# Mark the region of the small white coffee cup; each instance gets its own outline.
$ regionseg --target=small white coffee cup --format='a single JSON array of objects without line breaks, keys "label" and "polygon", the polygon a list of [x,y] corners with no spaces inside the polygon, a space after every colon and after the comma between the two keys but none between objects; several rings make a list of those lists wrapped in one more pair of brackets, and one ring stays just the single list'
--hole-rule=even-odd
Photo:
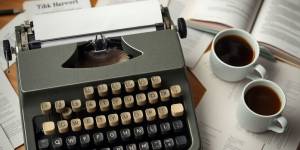
[{"label": "small white coffee cup", "polygon": [[[210,59],[212,70],[217,77],[223,80],[228,81],[238,81],[243,79],[247,77],[251,79],[254,79],[258,77],[255,77],[253,72],[257,72],[260,77],[258,78],[264,78],[266,71],[264,67],[256,63],[259,56],[260,52],[259,46],[257,41],[252,35],[245,31],[240,29],[232,28],[230,29],[224,30],[218,33],[214,38],[212,44],[212,50],[210,55]],[[216,53],[215,47],[218,40],[226,36],[231,36],[229,35],[234,35],[239,37],[245,40],[251,47],[253,51],[254,55],[253,59],[252,60],[249,64],[242,66],[234,66],[226,63],[219,58]]]},{"label": "small white coffee cup", "polygon": [[[263,79],[259,79],[249,82],[243,89],[241,99],[238,109],[237,114],[238,120],[241,126],[247,130],[253,132],[264,132],[269,130],[278,133],[282,133],[286,130],[287,124],[288,123],[286,118],[281,115],[284,108],[286,104],[286,98],[284,93],[282,89],[275,83],[271,81]],[[273,114],[269,115],[262,115],[255,112],[248,106],[245,100],[245,95],[247,91],[256,86],[263,86],[267,87],[271,89],[276,93],[279,98],[281,103],[279,111]]]}]

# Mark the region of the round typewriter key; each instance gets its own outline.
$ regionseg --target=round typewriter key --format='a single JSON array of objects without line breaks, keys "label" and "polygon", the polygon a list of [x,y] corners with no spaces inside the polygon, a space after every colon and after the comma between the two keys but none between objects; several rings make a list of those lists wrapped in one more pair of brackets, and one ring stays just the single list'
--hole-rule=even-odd
[{"label": "round typewriter key", "polygon": [[71,128],[73,132],[77,132],[81,131],[81,120],[77,118],[78,119],[72,119],[70,123],[71,124]]},{"label": "round typewriter key", "polygon": [[65,108],[65,101],[63,100],[59,100],[55,102],[55,108],[57,113],[61,113]]},{"label": "round typewriter key", "polygon": [[146,117],[147,121],[154,121],[156,118],[156,112],[154,108],[149,108],[145,110]]},{"label": "round typewriter key", "polygon": [[99,100],[100,111],[101,110],[103,112],[109,111],[110,107],[110,104],[108,99],[103,99]]},{"label": "round typewriter key", "polygon": [[76,100],[72,100],[71,103],[71,107],[73,112],[79,112],[81,109],[81,100],[77,99]]},{"label": "round typewriter key", "polygon": [[138,106],[142,106],[146,104],[147,102],[146,95],[143,93],[138,93],[140,94],[136,94],[136,101]]},{"label": "round typewriter key", "polygon": [[127,95],[129,96],[125,96],[124,99],[124,103],[126,108],[132,108],[134,105],[134,97],[131,95]]},{"label": "round typewriter key", "polygon": [[51,112],[51,102],[43,102],[39,105],[41,106],[41,110],[43,114],[47,114]]},{"label": "round typewriter key", "polygon": [[94,121],[93,117],[85,117],[83,120],[84,128],[87,130],[92,130],[94,127]]},{"label": "round typewriter key", "polygon": [[92,113],[96,111],[96,101],[94,100],[90,100],[86,101],[86,109],[88,113]]},{"label": "round typewriter key", "polygon": [[89,87],[84,87],[83,90],[84,95],[85,99],[93,99],[94,97],[94,90],[93,86],[87,86]]},{"label": "round typewriter key", "polygon": [[107,84],[101,84],[97,86],[98,93],[100,97],[104,97],[107,96],[108,92],[108,88]]},{"label": "round typewriter key", "polygon": [[108,117],[108,121],[110,126],[113,127],[120,125],[119,124],[119,118],[117,114],[109,114]]},{"label": "round typewriter key", "polygon": [[70,119],[72,116],[72,109],[70,107],[66,107],[62,112],[62,115],[64,119]]},{"label": "round typewriter key", "polygon": [[127,80],[124,82],[125,90],[128,94],[129,93],[133,92],[135,89],[135,82],[132,80]]},{"label": "round typewriter key", "polygon": [[162,101],[164,102],[169,100],[170,98],[170,93],[168,89],[162,89],[164,90],[160,90],[159,92],[161,100]]},{"label": "round typewriter key", "polygon": [[131,124],[131,114],[128,112],[124,112],[120,114],[121,121],[122,125],[127,125]]},{"label": "round typewriter key", "polygon": [[181,90],[181,86],[179,85],[174,85],[170,87],[171,95],[174,99],[175,98],[181,96],[182,92]]},{"label": "round typewriter key", "polygon": [[159,88],[161,85],[161,81],[162,81],[160,76],[152,76],[151,79],[152,87],[155,88]]},{"label": "round typewriter key", "polygon": [[111,84],[112,93],[115,95],[117,95],[121,93],[121,83],[119,82],[115,82]]},{"label": "round typewriter key", "polygon": [[68,124],[67,120],[61,120],[57,122],[57,126],[59,133],[64,134],[62,133],[67,133],[69,130]]},{"label": "round typewriter key", "polygon": [[158,95],[156,91],[150,91],[152,92],[148,92],[147,96],[148,94],[148,100],[150,104],[154,104],[158,102]]},{"label": "round typewriter key", "polygon": [[184,108],[182,104],[180,103],[176,104],[172,104],[171,107],[171,113],[173,117],[179,117],[183,116],[184,112]]},{"label": "round typewriter key", "polygon": [[114,110],[118,110],[122,108],[122,99],[119,97],[116,97],[112,98],[111,102],[112,100],[112,106]]},{"label": "round typewriter key", "polygon": [[143,122],[143,111],[141,110],[135,110],[137,111],[133,111],[133,115],[134,121],[135,123],[139,123]]},{"label": "round typewriter key", "polygon": [[106,127],[107,123],[107,121],[105,115],[99,115],[101,116],[96,116],[96,123],[98,128],[102,128]]},{"label": "round typewriter key", "polygon": [[168,108],[165,106],[161,106],[157,108],[158,115],[160,119],[164,119],[168,117]]},{"label": "round typewriter key", "polygon": [[142,78],[138,79],[138,84],[139,90],[147,90],[148,86],[148,79],[146,78]]},{"label": "round typewriter key", "polygon": [[51,135],[55,133],[55,125],[53,121],[47,121],[49,122],[44,122],[42,125],[43,131],[45,135]]}]

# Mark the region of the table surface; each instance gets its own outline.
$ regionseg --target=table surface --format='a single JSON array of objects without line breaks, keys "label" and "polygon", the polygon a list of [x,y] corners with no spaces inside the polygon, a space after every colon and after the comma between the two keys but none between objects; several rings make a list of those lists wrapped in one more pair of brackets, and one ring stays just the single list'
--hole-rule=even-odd
[{"label": "table surface", "polygon": [[[202,85],[190,71],[188,71],[188,78],[191,88],[193,95],[194,106],[196,106],[199,102],[201,98],[205,92],[205,88]],[[22,7],[23,0],[1,0],[0,3],[0,9],[10,9],[14,8],[21,9]],[[9,73],[6,72],[6,75],[10,82],[14,88],[17,93],[18,89],[18,86],[16,70],[16,64],[12,64],[9,69]],[[11,20],[16,16],[14,15],[7,15],[5,16],[0,16],[0,29],[4,26]],[[24,145],[21,146],[16,149],[17,150],[25,150],[25,149]],[[95,6],[97,0],[91,0],[92,6]]]}]

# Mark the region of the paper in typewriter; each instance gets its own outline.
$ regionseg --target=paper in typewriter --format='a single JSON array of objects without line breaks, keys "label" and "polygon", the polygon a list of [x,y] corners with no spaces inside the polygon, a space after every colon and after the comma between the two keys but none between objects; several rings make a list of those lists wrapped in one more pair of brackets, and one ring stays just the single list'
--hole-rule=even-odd
[{"label": "paper in typewriter", "polygon": [[282,134],[272,133],[274,132],[268,132],[260,134],[251,133],[240,127],[237,121],[236,113],[240,95],[243,87],[249,80],[233,83],[223,81],[217,78],[212,72],[209,61],[209,53],[206,53],[197,65],[192,71],[203,84],[207,90],[196,109],[196,113],[202,142],[204,145],[204,150],[226,149],[227,150],[287,150],[296,150],[300,140],[300,121],[299,117],[300,111],[300,77],[299,79],[300,69],[296,68],[281,62],[273,63],[261,58],[259,60],[262,65],[266,67],[268,76],[266,78],[279,84],[285,92],[287,99],[287,104],[283,113],[283,115],[288,119],[288,128],[286,132]]},{"label": "paper in typewriter", "polygon": [[8,138],[13,147],[15,148],[23,144],[23,135],[21,119],[20,112],[20,106],[18,97],[8,80],[5,75],[4,72],[0,71],[0,125]]},{"label": "paper in typewriter", "polygon": [[147,0],[131,3],[127,3],[116,5],[106,6],[89,9],[84,9],[73,11],[63,12],[48,14],[38,15],[33,18],[33,22],[34,26],[36,40],[46,40],[64,38],[87,35],[98,33],[105,32],[120,30],[133,29],[139,27],[152,27],[152,31],[156,31],[155,24],[163,22],[159,2],[151,0]]}]

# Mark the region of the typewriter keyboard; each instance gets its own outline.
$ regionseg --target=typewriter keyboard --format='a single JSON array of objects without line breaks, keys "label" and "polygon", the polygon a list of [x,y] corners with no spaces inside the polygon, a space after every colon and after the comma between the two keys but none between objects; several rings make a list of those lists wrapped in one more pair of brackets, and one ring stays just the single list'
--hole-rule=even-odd
[{"label": "typewriter keyboard", "polygon": [[186,149],[190,146],[191,140],[185,116],[185,109],[182,97],[183,92],[180,84],[169,85],[165,85],[160,76],[153,76],[148,78],[141,78],[134,80],[129,80],[110,83],[100,83],[96,86],[92,86],[84,87],[82,91],[82,99],[76,99],[46,100],[40,103],[41,115],[34,117],[35,135],[38,150],[62,150],[66,149],[75,150],[83,149],[92,150],[137,150]]}]

